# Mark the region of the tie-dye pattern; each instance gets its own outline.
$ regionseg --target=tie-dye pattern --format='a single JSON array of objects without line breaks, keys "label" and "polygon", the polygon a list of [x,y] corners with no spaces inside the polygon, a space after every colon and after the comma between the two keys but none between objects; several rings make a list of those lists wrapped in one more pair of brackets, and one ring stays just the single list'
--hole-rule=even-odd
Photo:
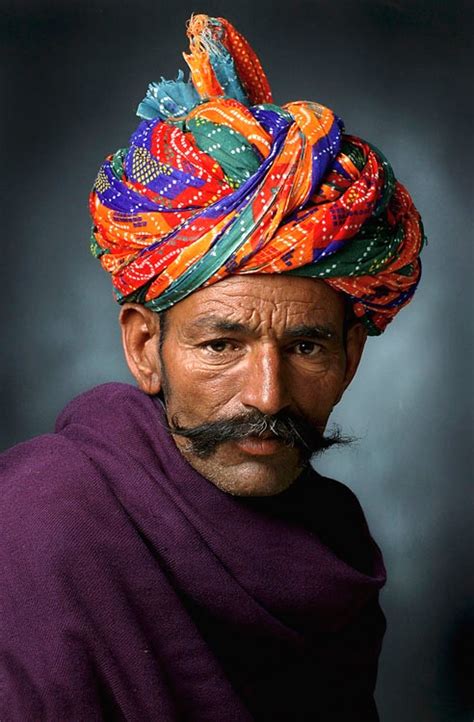
[{"label": "tie-dye pattern", "polygon": [[156,311],[163,311],[196,290],[233,274],[286,273],[322,279],[351,299],[355,314],[364,321],[370,334],[380,334],[400,308],[411,299],[421,275],[419,255],[424,241],[421,219],[406,189],[395,179],[391,167],[379,151],[359,138],[344,134],[343,122],[329,109],[315,102],[303,101],[274,105],[266,76],[250,44],[224,19],[197,15],[189,22],[190,53],[184,56],[192,72],[186,84],[180,72],[177,80],[152,83],[137,112],[144,119],[130,139],[130,145],[104,160],[90,197],[90,209],[94,222],[91,249],[112,276],[118,302],[137,301]]}]

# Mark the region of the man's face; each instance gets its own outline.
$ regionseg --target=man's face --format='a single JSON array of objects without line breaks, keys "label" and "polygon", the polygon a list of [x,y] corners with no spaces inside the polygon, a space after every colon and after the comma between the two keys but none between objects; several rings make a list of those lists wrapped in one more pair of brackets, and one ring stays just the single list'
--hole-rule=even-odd
[{"label": "man's face", "polygon": [[[161,351],[161,382],[169,424],[176,427],[195,427],[217,421],[236,419],[257,413],[269,415],[290,415],[301,420],[322,434],[330,413],[354,374],[366,336],[359,325],[349,331],[346,344],[343,337],[344,303],[341,297],[322,281],[277,275],[235,276],[198,291],[177,304],[167,312],[166,333]],[[182,454],[195,469],[221,489],[235,495],[272,495],[282,492],[297,478],[307,460],[298,444],[291,446],[267,432],[263,437],[252,435],[220,442],[207,454],[198,453],[189,439],[175,433],[173,437]]]}]

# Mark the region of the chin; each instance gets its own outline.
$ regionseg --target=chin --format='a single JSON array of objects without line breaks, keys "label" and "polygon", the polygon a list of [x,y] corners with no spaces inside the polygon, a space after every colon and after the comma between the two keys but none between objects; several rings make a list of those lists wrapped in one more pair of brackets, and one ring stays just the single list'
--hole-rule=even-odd
[{"label": "chin", "polygon": [[266,497],[275,496],[287,490],[293,482],[286,483],[262,485],[254,484],[233,484],[229,486],[225,482],[221,485],[216,482],[216,486],[221,490],[233,496],[242,497]]},{"label": "chin", "polygon": [[234,496],[250,497],[257,496],[274,496],[286,491],[299,476],[302,470],[301,465],[290,470],[276,470],[256,463],[238,465],[244,468],[234,467],[230,469],[208,469],[206,473],[200,471],[206,478],[222,491]]},{"label": "chin", "polygon": [[254,456],[236,451],[233,444],[224,444],[213,454],[204,458],[197,455],[180,443],[181,450],[189,464],[205,478],[222,491],[231,495],[244,497],[271,496],[277,495],[287,490],[300,475],[307,464],[303,460],[299,451],[293,447],[286,447],[272,455],[264,456]]}]

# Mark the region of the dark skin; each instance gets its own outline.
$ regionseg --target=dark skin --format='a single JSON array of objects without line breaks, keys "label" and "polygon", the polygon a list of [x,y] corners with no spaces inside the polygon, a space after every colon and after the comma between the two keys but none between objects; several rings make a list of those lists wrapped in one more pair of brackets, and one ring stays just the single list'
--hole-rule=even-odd
[{"label": "dark skin", "polygon": [[[269,415],[286,410],[305,418],[317,429],[323,431],[333,408],[339,401],[354,376],[361,357],[367,333],[360,323],[352,323],[344,334],[345,305],[342,297],[321,280],[264,274],[233,276],[194,293],[171,308],[167,314],[167,329],[160,357],[159,347],[160,333],[159,315],[137,304],[126,304],[120,314],[124,349],[128,365],[140,388],[148,394],[157,394],[164,387],[167,417],[183,426],[193,426],[217,419],[229,418],[256,409]],[[264,439],[255,437],[222,442],[208,459],[194,455],[187,439],[174,434],[175,443],[190,465],[224,492],[244,496],[264,496],[277,494],[288,488],[302,472],[299,450],[267,435]]]}]

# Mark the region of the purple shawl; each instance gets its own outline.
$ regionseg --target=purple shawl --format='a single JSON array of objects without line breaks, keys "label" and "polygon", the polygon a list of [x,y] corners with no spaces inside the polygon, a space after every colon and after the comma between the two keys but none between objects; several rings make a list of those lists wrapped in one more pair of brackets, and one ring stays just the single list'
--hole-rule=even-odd
[{"label": "purple shawl", "polygon": [[357,499],[347,487],[308,469],[290,489],[275,497],[244,499],[225,494],[191,468],[179,452],[164,425],[164,413],[159,401],[128,385],[112,383],[98,387],[74,399],[59,416],[55,432],[19,445],[0,456],[0,572],[0,716],[1,722],[127,720],[134,722],[248,722],[378,720],[372,693],[385,623],[377,595],[386,578],[380,550],[372,539]]}]

